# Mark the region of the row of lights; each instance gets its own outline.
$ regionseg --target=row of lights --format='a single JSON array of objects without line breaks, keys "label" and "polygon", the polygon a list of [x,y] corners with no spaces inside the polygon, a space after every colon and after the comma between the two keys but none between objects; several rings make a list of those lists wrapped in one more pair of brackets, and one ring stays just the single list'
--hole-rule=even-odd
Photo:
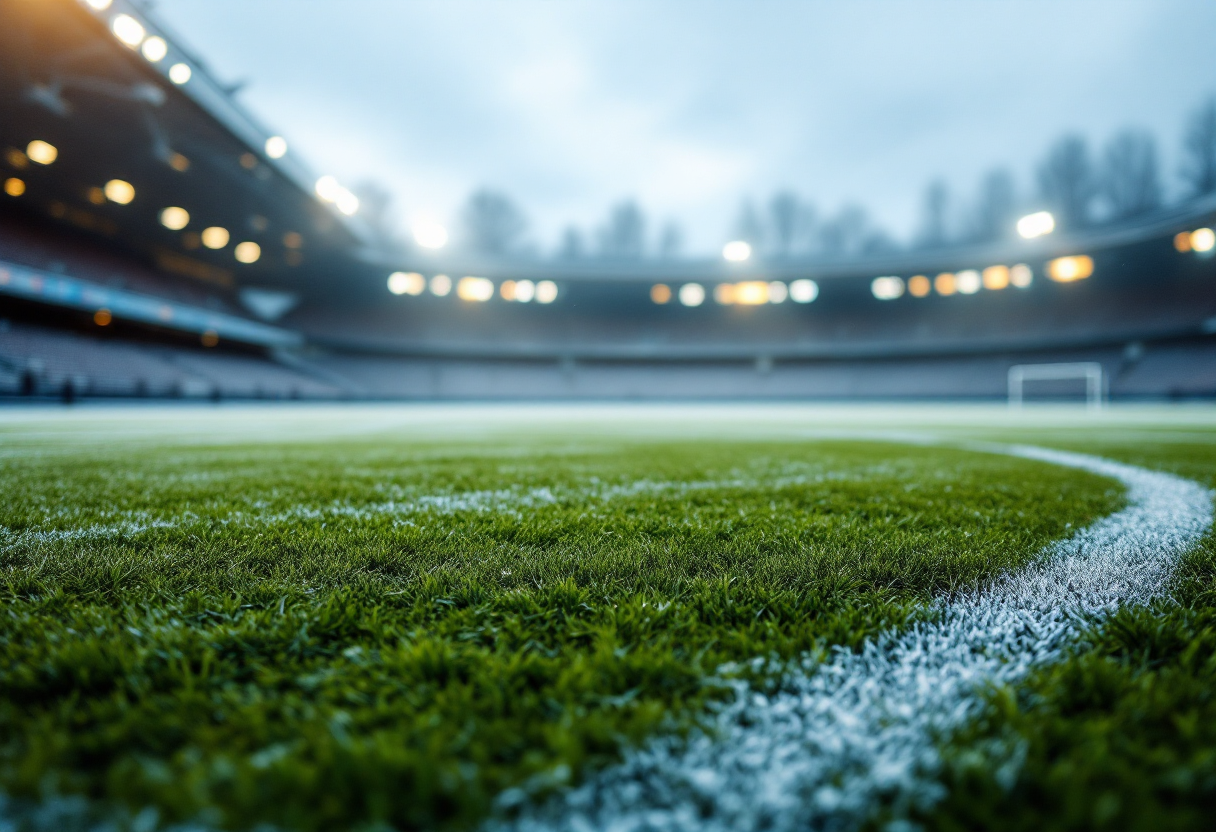
[{"label": "row of lights", "polygon": [[[395,272],[389,276],[387,283],[389,291],[395,295],[419,296],[429,289],[431,294],[440,297],[449,295],[454,287],[458,299],[474,302],[485,302],[491,300],[496,294],[494,282],[488,278],[469,276],[463,277],[453,285],[452,278],[443,274],[435,275],[428,280],[422,274],[414,272]],[[555,282],[548,280],[535,281],[525,280],[504,280],[498,287],[497,292],[504,301],[526,303],[534,301],[541,304],[549,304],[556,300],[559,291]]]},{"label": "row of lights", "polygon": [[[105,183],[104,187],[91,189],[89,195],[90,201],[100,204],[107,200],[119,205],[129,205],[136,197],[135,187],[125,180],[114,179]],[[51,165],[58,157],[58,149],[44,140],[33,140],[26,147],[25,158],[40,165]],[[159,216],[161,224],[171,230],[177,231],[186,228],[190,221],[190,215],[184,208],[172,206],[162,210]],[[217,226],[204,229],[200,236],[202,244],[208,248],[218,250],[226,247],[231,237],[226,229]],[[248,241],[237,244],[234,251],[235,258],[241,263],[250,264],[261,258],[261,247],[255,242]],[[9,177],[4,184],[5,193],[14,197],[22,196],[26,190],[25,181],[15,177]]]},{"label": "row of lights", "polygon": [[1204,227],[1191,232],[1181,232],[1174,236],[1174,245],[1176,250],[1181,253],[1194,252],[1202,254],[1206,254],[1216,250],[1216,232],[1211,228]]},{"label": "row of lights", "polygon": [[[132,16],[125,14],[117,14],[110,21],[110,30],[120,42],[132,49],[138,49],[145,59],[154,64],[159,64],[168,56],[169,48],[164,38],[156,35],[149,36],[144,25]],[[182,61],[171,65],[167,72],[168,79],[178,86],[185,85],[191,80],[193,72],[190,66]],[[266,139],[264,143],[264,151],[269,158],[276,159],[282,158],[288,151],[287,142],[283,137],[275,135]],[[112,4],[112,0],[86,0],[89,6],[97,11],[106,11]]]},{"label": "row of lights", "polygon": [[[716,284],[713,291],[713,298],[719,305],[739,305],[746,306],[783,303],[788,299],[801,304],[813,302],[819,295],[818,283],[809,279],[798,279],[787,284],[781,281],[762,281],[758,280]],[[650,290],[650,298],[655,304],[664,305],[676,298],[681,305],[688,307],[698,307],[705,302],[707,295],[705,287],[698,282],[683,283],[675,292],[666,284],[654,284]]]},{"label": "row of lights", "polygon": [[1001,265],[991,266],[982,270],[965,270],[958,272],[944,272],[931,279],[926,275],[915,275],[905,280],[898,276],[885,276],[874,278],[871,282],[871,291],[874,297],[880,300],[894,300],[901,297],[906,293],[914,297],[923,298],[934,292],[942,296],[958,294],[970,295],[979,292],[981,288],[998,291],[1011,286],[1026,288],[1033,282],[1033,272],[1027,264],[1019,264],[1012,267]]}]

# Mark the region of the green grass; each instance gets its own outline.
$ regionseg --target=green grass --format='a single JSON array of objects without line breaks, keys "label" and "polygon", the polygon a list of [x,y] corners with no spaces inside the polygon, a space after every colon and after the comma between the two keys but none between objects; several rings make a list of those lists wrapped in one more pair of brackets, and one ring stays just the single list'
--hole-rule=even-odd
[{"label": "green grass", "polygon": [[952,450],[857,442],[689,441],[529,436],[459,445],[386,433],[346,439],[191,445],[165,437],[63,437],[5,426],[8,448],[0,456],[0,595],[0,791],[31,806],[62,794],[84,796],[97,816],[153,808],[161,822],[196,820],[234,831],[265,823],[298,830],[471,828],[491,811],[499,795],[540,796],[618,758],[622,748],[654,734],[687,730],[725,690],[715,673],[745,675],[764,685],[781,660],[860,641],[925,614],[926,601],[1023,564],[1049,542],[1121,505],[1121,492],[1102,478],[1029,461]]},{"label": "green grass", "polygon": [[[931,828],[945,830],[1209,830],[1216,815],[1216,537],[1211,535],[1181,563],[1172,599],[1145,609],[1124,609],[1090,632],[1064,662],[1040,671],[1018,688],[993,690],[985,717],[946,744],[948,799],[921,820]],[[1172,442],[1150,445],[1070,437],[1064,441],[1078,449],[1176,473],[1216,487],[1216,447],[1209,443]],[[1002,772],[998,763],[1012,756],[1024,762],[1013,771]]]}]

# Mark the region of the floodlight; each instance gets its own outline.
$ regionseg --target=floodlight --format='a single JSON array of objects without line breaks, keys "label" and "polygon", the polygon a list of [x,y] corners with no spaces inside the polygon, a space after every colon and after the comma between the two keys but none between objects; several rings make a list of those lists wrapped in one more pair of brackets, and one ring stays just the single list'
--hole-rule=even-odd
[{"label": "floodlight", "polygon": [[58,151],[56,147],[42,140],[34,140],[27,145],[26,154],[31,161],[43,165],[50,165],[57,159]]},{"label": "floodlight", "polygon": [[284,156],[287,151],[287,142],[282,136],[272,136],[267,139],[264,146],[265,153],[269,158],[278,159]]},{"label": "floodlight", "polygon": [[158,36],[152,36],[143,42],[141,49],[143,56],[149,61],[155,63],[162,60],[167,56],[168,48],[166,41],[162,38]]},{"label": "floodlight", "polygon": [[125,14],[118,14],[111,22],[111,29],[114,35],[123,43],[131,48],[135,48],[144,40],[146,33],[144,26],[134,18]]},{"label": "floodlight", "polygon": [[180,207],[167,207],[160,213],[160,222],[167,228],[175,231],[183,229],[189,224],[190,216],[186,210]]},{"label": "floodlight", "polygon": [[752,247],[747,241],[733,241],[727,243],[722,250],[722,254],[725,259],[732,262],[742,262],[748,260],[752,253]]},{"label": "floodlight", "polygon": [[414,223],[412,231],[415,241],[424,248],[437,249],[444,247],[448,241],[448,232],[441,224],[432,221],[425,220]]},{"label": "floodlight", "polygon": [[129,204],[135,198],[135,189],[131,184],[123,180],[115,179],[106,183],[103,190],[104,196],[111,201],[117,204],[124,205]]},{"label": "floodlight", "polygon": [[1052,233],[1055,227],[1055,221],[1053,215],[1045,210],[1024,216],[1017,221],[1017,230],[1020,236],[1027,239],[1035,238]]}]

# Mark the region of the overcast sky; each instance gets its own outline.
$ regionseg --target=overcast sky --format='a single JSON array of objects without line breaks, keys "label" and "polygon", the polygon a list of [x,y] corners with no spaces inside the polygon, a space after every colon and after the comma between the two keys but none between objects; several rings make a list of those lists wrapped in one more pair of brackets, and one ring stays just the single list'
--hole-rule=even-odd
[{"label": "overcast sky", "polygon": [[159,0],[157,11],[224,81],[248,80],[240,99],[318,173],[334,173],[345,185],[375,179],[392,192],[403,223],[421,213],[450,222],[470,190],[483,184],[510,193],[532,218],[531,238],[548,250],[568,222],[593,229],[619,199],[637,197],[655,225],[672,218],[684,227],[690,253],[709,253],[730,236],[742,199],[764,200],[777,188],[793,188],[828,213],[851,200],[862,204],[895,235],[906,238],[916,227],[922,191],[931,177],[944,176],[960,199],[970,196],[985,169],[1008,164],[1027,193],[1036,161],[1057,134],[1078,130],[1098,144],[1123,125],[1150,128],[1161,140],[1167,184],[1175,185],[1184,117],[1216,86],[1216,3],[1211,0],[949,0],[834,0]]}]

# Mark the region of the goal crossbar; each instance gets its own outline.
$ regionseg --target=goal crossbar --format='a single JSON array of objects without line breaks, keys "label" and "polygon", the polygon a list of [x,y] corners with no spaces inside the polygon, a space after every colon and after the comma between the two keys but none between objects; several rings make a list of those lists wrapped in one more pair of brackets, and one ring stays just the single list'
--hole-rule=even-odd
[{"label": "goal crossbar", "polygon": [[1010,407],[1020,407],[1023,402],[1024,381],[1084,379],[1086,383],[1086,397],[1088,407],[1096,409],[1102,406],[1105,392],[1104,385],[1105,378],[1102,366],[1099,362],[1073,362],[1069,363],[1024,364],[1011,366],[1008,373],[1008,399]]}]

